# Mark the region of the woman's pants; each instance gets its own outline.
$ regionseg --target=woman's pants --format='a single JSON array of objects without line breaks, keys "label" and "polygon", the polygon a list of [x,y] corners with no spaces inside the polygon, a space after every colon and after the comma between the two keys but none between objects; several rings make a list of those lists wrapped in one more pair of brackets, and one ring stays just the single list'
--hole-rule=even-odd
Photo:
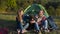
[{"label": "woman's pants", "polygon": [[24,24],[26,25],[21,25],[23,24],[19,22],[17,24],[17,28],[21,29],[20,30],[21,33],[23,31],[21,30],[27,29],[29,25],[29,23]]}]

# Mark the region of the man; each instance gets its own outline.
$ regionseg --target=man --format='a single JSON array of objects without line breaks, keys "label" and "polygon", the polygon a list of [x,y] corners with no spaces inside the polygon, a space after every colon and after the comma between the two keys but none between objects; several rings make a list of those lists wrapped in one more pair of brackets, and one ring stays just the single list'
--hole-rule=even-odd
[{"label": "man", "polygon": [[48,30],[48,23],[46,18],[44,14],[44,12],[45,11],[41,10],[37,13],[39,14],[35,16],[37,18],[37,22],[41,30],[41,27],[45,29],[43,30],[46,31]]}]

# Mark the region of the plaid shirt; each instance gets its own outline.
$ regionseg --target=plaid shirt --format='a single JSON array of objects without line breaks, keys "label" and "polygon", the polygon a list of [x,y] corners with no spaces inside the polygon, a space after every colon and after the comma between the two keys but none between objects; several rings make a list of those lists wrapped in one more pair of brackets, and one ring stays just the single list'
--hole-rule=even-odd
[{"label": "plaid shirt", "polygon": [[46,19],[46,17],[44,15],[43,17],[39,17],[38,20],[39,20],[38,22],[39,26],[42,22],[43,21],[47,20]]}]

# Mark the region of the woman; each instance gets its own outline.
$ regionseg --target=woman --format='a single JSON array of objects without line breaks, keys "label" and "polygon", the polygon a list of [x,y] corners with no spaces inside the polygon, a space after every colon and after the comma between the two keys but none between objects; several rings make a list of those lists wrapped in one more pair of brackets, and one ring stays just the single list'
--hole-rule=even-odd
[{"label": "woman", "polygon": [[[25,20],[26,18],[25,17],[22,9],[19,9],[17,13],[16,20],[17,24],[17,28],[18,34],[22,34],[22,33],[26,32],[26,28],[27,28],[29,24],[25,22],[27,21]],[[23,25],[24,25],[24,26],[23,27]]]}]

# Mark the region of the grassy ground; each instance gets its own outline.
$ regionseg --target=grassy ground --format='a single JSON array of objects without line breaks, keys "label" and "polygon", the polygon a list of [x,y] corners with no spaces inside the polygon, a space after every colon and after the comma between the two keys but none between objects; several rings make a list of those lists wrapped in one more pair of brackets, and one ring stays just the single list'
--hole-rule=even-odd
[{"label": "grassy ground", "polygon": [[[16,29],[16,20],[15,22],[16,15],[6,15],[8,14],[4,15],[0,14],[0,28],[8,28],[9,32],[9,34],[17,34]],[[59,29],[58,31],[53,31],[45,34],[60,34],[60,33]],[[54,19],[59,28],[60,30],[60,19]],[[25,33],[28,34],[33,34],[33,32],[27,32],[29,33]]]}]

